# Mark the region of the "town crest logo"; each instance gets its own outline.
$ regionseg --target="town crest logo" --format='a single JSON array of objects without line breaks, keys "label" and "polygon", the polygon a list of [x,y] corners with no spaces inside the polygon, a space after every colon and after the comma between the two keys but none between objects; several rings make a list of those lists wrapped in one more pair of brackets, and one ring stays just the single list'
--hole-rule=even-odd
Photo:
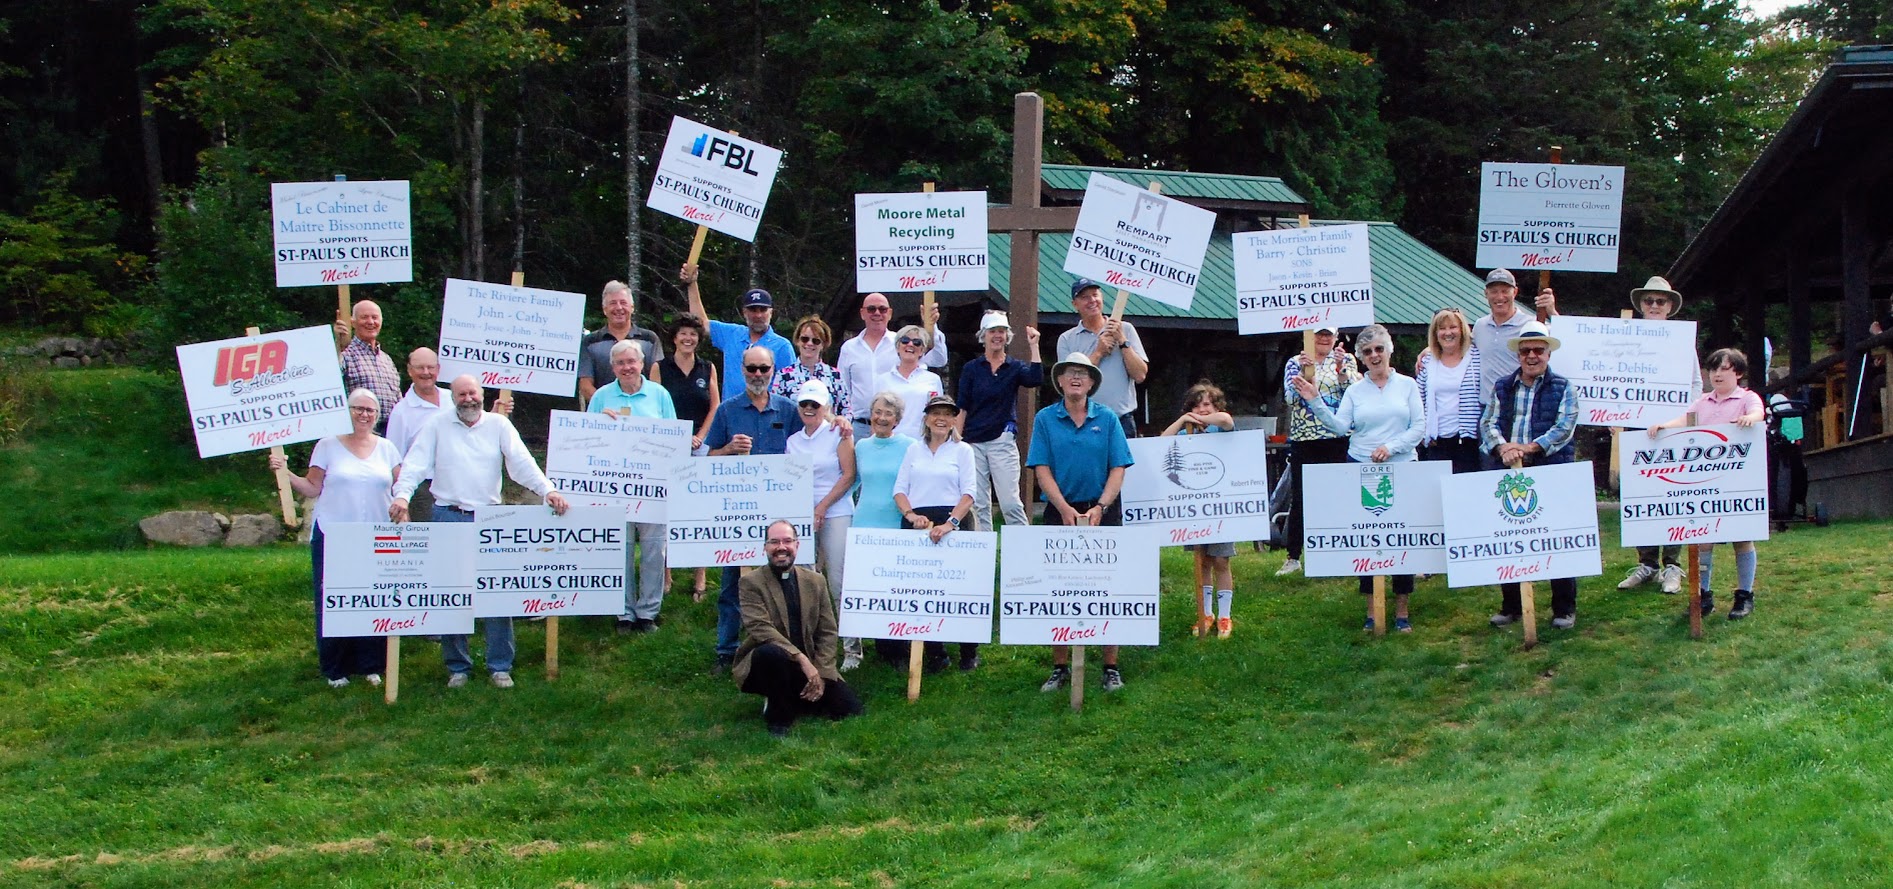
[{"label": "town crest logo", "polygon": [[1360,483],[1361,505],[1367,511],[1378,518],[1394,506],[1395,492],[1391,466],[1372,464],[1364,464],[1360,472]]},{"label": "town crest logo", "polygon": [[1541,508],[1542,504],[1538,493],[1533,487],[1535,480],[1524,472],[1510,472],[1502,476],[1494,495],[1499,501],[1502,512],[1508,520],[1521,523],[1533,517]]}]

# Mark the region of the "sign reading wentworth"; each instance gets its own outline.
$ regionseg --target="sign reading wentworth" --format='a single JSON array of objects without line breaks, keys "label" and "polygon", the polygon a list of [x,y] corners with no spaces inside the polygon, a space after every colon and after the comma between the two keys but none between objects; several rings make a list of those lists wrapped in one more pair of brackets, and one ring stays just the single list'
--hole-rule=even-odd
[{"label": "sign reading wentworth", "polygon": [[1441,481],[1444,496],[1450,496],[1454,507],[1445,513],[1448,586],[1457,587],[1596,575],[1602,571],[1592,466],[1589,461],[1451,475]]}]

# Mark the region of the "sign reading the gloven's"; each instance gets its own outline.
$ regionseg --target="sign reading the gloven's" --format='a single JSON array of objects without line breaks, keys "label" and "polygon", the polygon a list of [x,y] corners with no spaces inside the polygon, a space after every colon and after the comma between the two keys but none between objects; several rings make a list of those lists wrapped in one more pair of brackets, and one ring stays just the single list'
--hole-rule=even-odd
[{"label": "sign reading the gloven's", "polygon": [[1158,549],[1153,531],[1124,527],[1006,526],[1001,528],[1001,644],[1156,645],[1159,639]]},{"label": "sign reading the gloven's", "polygon": [[1545,164],[1484,163],[1482,167],[1476,262],[1477,267],[1615,273],[1617,269],[1624,187],[1624,167]]},{"label": "sign reading the gloven's", "polygon": [[840,636],[948,642],[988,643],[992,637],[993,589],[998,537],[995,532],[953,531],[936,543],[926,531],[851,528],[847,542],[847,566],[840,598],[839,629]]},{"label": "sign reading the gloven's", "polygon": [[1306,491],[1319,493],[1304,499],[1304,571],[1307,576],[1347,576],[1439,573],[1447,570],[1442,484],[1451,476],[1451,463],[1442,461],[1310,465],[1303,467]]},{"label": "sign reading the gloven's", "polygon": [[1239,332],[1246,335],[1295,331],[1323,326],[1356,327],[1374,323],[1373,296],[1368,224],[1353,224],[1237,233],[1233,237]]},{"label": "sign reading the gloven's", "polygon": [[986,191],[865,194],[855,195],[857,291],[985,291],[988,283],[987,195]]},{"label": "sign reading the gloven's", "polygon": [[1191,304],[1215,220],[1214,213],[1094,172],[1090,176],[1063,269],[1069,273],[1187,310]]},{"label": "sign reading the gloven's", "polygon": [[439,346],[440,379],[449,381],[463,374],[473,374],[483,386],[567,397],[575,393],[577,364],[585,298],[580,294],[451,279],[446,280]]},{"label": "sign reading the gloven's", "polygon": [[1129,443],[1135,463],[1126,469],[1122,494],[1123,523],[1156,531],[1160,546],[1263,540],[1269,538],[1269,488],[1266,461],[1255,458],[1265,450],[1267,435],[1262,430],[1133,439]]},{"label": "sign reading the gloven's", "polygon": [[674,568],[766,564],[764,545],[768,526],[778,519],[794,523],[801,542],[797,562],[811,565],[815,554],[813,519],[814,494],[811,464],[806,454],[688,458],[674,461],[668,491],[667,563]]},{"label": "sign reading the gloven's", "polygon": [[1562,344],[1551,356],[1552,370],[1568,378],[1578,390],[1580,424],[1611,427],[1649,427],[1683,415],[1696,398],[1696,323],[1692,321],[1659,321],[1559,315],[1552,318],[1549,330]]},{"label": "sign reading the gloven's", "polygon": [[673,118],[647,201],[648,207],[746,241],[753,241],[784,153],[779,150],[679,116]]},{"label": "sign reading the gloven's", "polygon": [[351,431],[346,396],[337,362],[332,328],[314,327],[179,346],[175,348],[200,457],[204,458],[314,440]]},{"label": "sign reading the gloven's", "polygon": [[391,181],[346,181],[272,184],[274,255],[277,287],[412,281],[412,244],[408,180]]},{"label": "sign reading the gloven's", "polygon": [[1620,437],[1625,463],[1621,476],[1622,546],[1701,544],[1766,540],[1770,532],[1766,448],[1763,425],[1745,427],[1722,425],[1665,430],[1652,440],[1645,431],[1629,430]]},{"label": "sign reading the gloven's", "polygon": [[473,582],[473,526],[466,523],[323,523],[324,538],[324,566],[321,603],[323,638],[369,636],[446,635],[470,634],[474,629]]},{"label": "sign reading the gloven's", "polygon": [[1602,571],[1592,466],[1589,461],[1451,475],[1442,479],[1443,496],[1450,496],[1454,508],[1446,510],[1445,521],[1449,586],[1456,587],[1598,575]]},{"label": "sign reading the gloven's", "polygon": [[664,523],[669,474],[676,460],[688,456],[692,429],[689,421],[613,416],[610,412],[596,413],[555,410],[550,412],[545,472],[551,483],[575,505],[616,505],[623,509],[626,522]]},{"label": "sign reading the gloven's", "polygon": [[619,615],[625,611],[625,520],[622,510],[611,507],[572,507],[562,516],[541,505],[500,505],[476,509],[475,616],[480,618],[573,615]]}]

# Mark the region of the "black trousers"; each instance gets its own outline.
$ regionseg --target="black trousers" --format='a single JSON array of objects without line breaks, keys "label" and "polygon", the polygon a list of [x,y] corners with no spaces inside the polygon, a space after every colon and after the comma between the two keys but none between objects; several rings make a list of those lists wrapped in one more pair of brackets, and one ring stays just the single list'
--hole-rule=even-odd
[{"label": "black trousers", "polygon": [[[1395,595],[1411,595],[1415,588],[1415,575],[1410,574],[1390,575],[1390,582],[1391,592]],[[1359,594],[1366,596],[1372,594],[1372,575],[1363,575],[1358,577]]]},{"label": "black trousers", "polygon": [[[882,639],[875,642],[877,653],[891,664],[903,668],[908,664],[910,643],[905,640]],[[914,507],[913,511],[936,524],[944,524],[950,519],[953,507],[949,506]],[[928,641],[924,643],[923,657],[926,661],[933,662],[946,658],[946,642]],[[966,663],[977,657],[979,643],[958,643],[960,661]],[[978,530],[975,517],[969,512],[962,525],[962,530]],[[914,526],[903,519],[903,526],[914,531]]]},{"label": "black trousers", "polygon": [[801,699],[801,693],[808,683],[802,670],[783,648],[773,645],[763,645],[753,650],[750,660],[750,671],[743,684],[742,691],[763,696],[768,700],[765,722],[773,726],[788,726],[801,716],[825,716],[833,721],[864,713],[864,706],[850,686],[840,679],[825,680],[823,695],[819,700],[811,702]]},{"label": "black trousers", "polygon": [[[1554,617],[1563,617],[1575,615],[1577,596],[1577,582],[1575,578],[1561,578],[1548,581],[1552,590],[1552,612]],[[1502,596],[1501,613],[1515,617],[1519,616],[1522,610],[1520,585],[1516,583],[1500,584]]]},{"label": "black trousers", "polygon": [[1293,479],[1290,495],[1290,510],[1286,528],[1288,558],[1299,560],[1303,554],[1304,532],[1304,510],[1302,506],[1302,494],[1304,487],[1302,468],[1307,465],[1346,463],[1348,442],[1345,437],[1294,442],[1289,443],[1288,453]]},{"label": "black trousers", "polygon": [[1480,456],[1477,438],[1437,438],[1433,443],[1420,446],[1418,453],[1419,459],[1425,461],[1449,461],[1452,465],[1452,473],[1456,474],[1480,471]]}]

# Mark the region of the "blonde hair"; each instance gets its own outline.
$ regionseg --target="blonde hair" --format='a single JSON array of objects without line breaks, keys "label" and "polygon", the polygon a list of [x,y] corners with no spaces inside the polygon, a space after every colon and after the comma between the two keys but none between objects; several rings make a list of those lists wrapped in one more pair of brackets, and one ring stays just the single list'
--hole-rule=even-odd
[{"label": "blonde hair", "polygon": [[1436,357],[1443,355],[1443,349],[1438,334],[1440,327],[1449,317],[1461,330],[1460,345],[1461,354],[1467,354],[1472,347],[1471,330],[1462,311],[1455,307],[1447,307],[1436,312],[1428,326],[1427,335],[1427,351]]}]

